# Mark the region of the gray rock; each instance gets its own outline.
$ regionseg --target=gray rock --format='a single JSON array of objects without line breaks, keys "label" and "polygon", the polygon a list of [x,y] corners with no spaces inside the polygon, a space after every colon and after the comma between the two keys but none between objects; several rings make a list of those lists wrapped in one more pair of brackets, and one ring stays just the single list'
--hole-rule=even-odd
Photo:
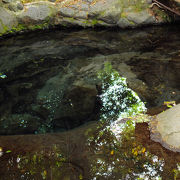
[{"label": "gray rock", "polygon": [[135,24],[131,22],[129,22],[127,18],[120,18],[120,19],[117,23],[117,25],[121,28],[135,27]]},{"label": "gray rock", "polygon": [[64,74],[60,73],[58,75],[53,77],[48,80],[42,89],[40,89],[37,95],[37,103],[45,108],[49,111],[50,117],[50,118],[54,118],[55,113],[55,109],[60,105],[65,91],[71,83],[72,74],[62,75]]},{"label": "gray rock", "polygon": [[78,9],[80,11],[86,11],[86,13],[89,9],[89,3],[85,2],[82,2],[68,6],[71,8]]},{"label": "gray rock", "polygon": [[78,10],[67,7],[63,7],[62,9],[61,7],[59,13],[64,17],[74,17],[77,12],[78,14]]},{"label": "gray rock", "polygon": [[109,24],[113,24],[117,23],[117,22],[119,19],[122,12],[122,7],[120,2],[116,0],[111,1],[109,0],[105,1],[99,1],[94,4],[90,6],[89,11],[89,12],[88,16],[91,17],[95,17],[98,19],[96,20],[101,20]]},{"label": "gray rock", "polygon": [[94,113],[96,102],[97,95],[98,93],[95,85],[91,85],[86,83],[87,82],[80,81],[76,81],[72,87],[66,94],[61,104],[56,110],[54,125],[55,127],[57,126],[61,127],[64,123],[66,124],[67,128],[71,128],[76,127],[84,122],[84,123],[91,120],[92,116]]},{"label": "gray rock", "polygon": [[133,27],[141,26],[144,25],[149,24],[153,24],[157,23],[155,17],[151,15],[147,9],[145,8],[141,10],[136,11],[135,12],[134,7],[127,7],[129,8],[124,8],[121,17],[118,22],[117,25],[122,28]]},{"label": "gray rock", "polygon": [[138,25],[152,24],[155,23],[155,18],[151,15],[150,14],[147,10],[142,10],[144,11],[140,11],[139,13],[132,12],[128,12],[127,14],[127,18],[129,21],[133,22]]},{"label": "gray rock", "polygon": [[13,15],[15,14],[13,14],[5,9],[6,8],[0,7],[0,33],[4,33],[11,29],[11,28],[16,27],[18,23],[16,18],[17,17]]},{"label": "gray rock", "polygon": [[76,18],[83,19],[87,19],[87,15],[88,16],[86,11],[78,11],[75,15],[74,17]]},{"label": "gray rock", "polygon": [[18,16],[21,20],[21,21],[25,23],[29,22],[29,24],[33,24],[35,22],[42,23],[42,22],[47,20],[49,18],[53,16],[53,12],[54,12],[56,8],[51,6],[53,5],[52,4],[44,3],[45,4],[41,3],[37,3],[35,4],[31,4],[27,6],[26,5],[26,10],[22,11],[22,13]]},{"label": "gray rock", "polygon": [[24,8],[23,4],[20,2],[21,3],[17,3],[17,6],[18,10],[23,10]]},{"label": "gray rock", "polygon": [[157,142],[159,142],[165,147],[173,151],[175,151],[180,152],[180,112],[180,104],[177,105],[161,113],[150,122],[151,132],[151,139]]},{"label": "gray rock", "polygon": [[[57,17],[57,24],[70,25],[70,24],[75,25],[84,26],[84,27],[88,26],[89,27],[102,25],[100,26],[118,26],[122,28],[133,27],[141,26],[147,24],[152,24],[157,23],[156,20],[153,15],[149,13],[148,8],[148,4],[149,3],[145,2],[138,1],[138,6],[137,6],[131,2],[115,0],[108,0],[104,1],[98,1],[94,3],[84,1],[80,3],[74,4],[67,7],[66,6],[62,6],[59,11],[59,12],[61,16]],[[126,16],[122,16],[122,14],[126,14]],[[84,23],[83,24],[83,20],[85,19]],[[70,18],[75,18],[73,19],[68,19]]]},{"label": "gray rock", "polygon": [[12,11],[17,12],[19,10],[16,4],[12,4],[12,3],[8,5],[9,10]]}]

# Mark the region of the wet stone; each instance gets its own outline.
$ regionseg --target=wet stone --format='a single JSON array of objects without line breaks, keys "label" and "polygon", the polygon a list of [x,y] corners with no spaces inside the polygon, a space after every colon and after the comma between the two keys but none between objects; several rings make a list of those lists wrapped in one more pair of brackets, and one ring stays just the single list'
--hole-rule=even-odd
[{"label": "wet stone", "polygon": [[180,112],[180,104],[179,104],[161,113],[155,117],[153,121],[150,122],[151,132],[151,137],[154,141],[159,142],[165,147],[171,150],[175,151],[180,152]]},{"label": "wet stone", "polygon": [[97,112],[95,111],[97,95],[98,93],[95,85],[90,85],[80,81],[76,81],[78,82],[75,82],[71,89],[67,92],[62,101],[60,105],[56,110],[55,114],[55,118],[53,122],[54,128],[61,127],[65,124],[66,129],[71,129],[76,127],[89,121],[93,119]]}]

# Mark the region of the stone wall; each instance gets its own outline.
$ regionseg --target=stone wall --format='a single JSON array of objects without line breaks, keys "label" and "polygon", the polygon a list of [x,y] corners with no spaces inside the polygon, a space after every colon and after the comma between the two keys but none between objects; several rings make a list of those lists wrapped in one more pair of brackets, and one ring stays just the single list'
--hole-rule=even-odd
[{"label": "stone wall", "polygon": [[0,0],[0,35],[22,31],[27,30],[33,30],[47,28],[51,26],[59,25],[65,27],[73,26],[88,27],[94,27],[98,26],[109,27],[132,28],[140,26],[165,23],[169,21],[169,16],[163,11],[159,10],[159,14],[156,6],[156,12],[151,9],[152,0],[133,0],[129,1],[125,0],[60,0],[56,0],[54,3],[53,0],[45,1],[38,1],[30,2],[26,0]]}]

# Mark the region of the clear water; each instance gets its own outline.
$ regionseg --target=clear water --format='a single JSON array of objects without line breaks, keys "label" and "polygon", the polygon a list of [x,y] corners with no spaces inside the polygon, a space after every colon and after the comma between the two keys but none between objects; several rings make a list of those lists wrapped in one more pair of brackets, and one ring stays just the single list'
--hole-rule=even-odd
[{"label": "clear water", "polygon": [[[180,45],[179,26],[175,27],[150,27],[142,29],[122,31],[116,30],[105,30],[93,31],[89,30],[73,31],[58,31],[33,33],[5,39],[0,41],[0,135],[0,180],[25,179],[71,180],[86,179],[90,180],[113,179],[117,180],[154,179],[172,180],[180,177],[179,171],[180,155],[165,149],[161,145],[150,140],[150,134],[147,122],[137,123],[126,120],[116,123],[120,130],[110,128],[108,123],[92,120],[98,120],[101,103],[91,109],[92,100],[95,86],[100,93],[97,74],[103,67],[104,63],[108,61],[122,76],[126,77],[130,87],[137,92],[141,99],[145,102],[148,109],[153,114],[162,110],[164,101],[180,101],[180,89],[179,84],[180,74]],[[78,92],[71,89],[76,83],[86,82]],[[64,119],[60,112],[67,113],[69,118],[64,126],[60,125]],[[82,107],[82,112],[73,110],[87,101],[90,105]],[[74,106],[69,112],[66,99],[71,99]],[[83,90],[84,86],[88,92]],[[66,95],[68,91],[73,92]],[[92,97],[87,100],[87,96]],[[114,102],[111,107],[115,107]],[[78,97],[73,99],[74,95]]]}]

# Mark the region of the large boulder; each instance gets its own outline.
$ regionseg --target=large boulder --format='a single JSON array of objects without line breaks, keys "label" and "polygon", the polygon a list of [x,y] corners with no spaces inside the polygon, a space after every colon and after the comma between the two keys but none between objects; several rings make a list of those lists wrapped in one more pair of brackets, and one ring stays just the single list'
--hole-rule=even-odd
[{"label": "large boulder", "polygon": [[177,105],[163,112],[158,115],[150,122],[151,134],[151,139],[157,142],[159,142],[165,147],[173,151],[175,151],[180,152],[180,104]]},{"label": "large boulder", "polygon": [[95,113],[96,101],[98,93],[95,85],[87,84],[87,82],[79,81],[75,81],[75,82],[70,89],[66,94],[62,101],[61,105],[56,109],[55,116],[55,120],[53,121],[55,128],[61,128],[65,125],[66,128],[69,129],[74,128],[82,124],[91,120],[92,120],[92,118]]},{"label": "large boulder", "polygon": [[28,26],[34,24],[41,24],[49,22],[50,24],[50,18],[51,20],[54,15],[55,10],[56,12],[56,7],[52,5],[53,4],[47,2],[45,3],[40,2],[38,3],[27,4],[24,9],[18,16],[20,22],[26,24]]},{"label": "large boulder", "polygon": [[42,107],[37,109],[39,109],[46,108],[48,113],[50,114],[46,116],[51,120],[54,119],[55,111],[56,108],[60,105],[63,98],[65,92],[68,87],[72,82],[72,74],[64,74],[60,73],[53,77],[52,77],[46,81],[45,85],[38,91],[36,101],[39,106],[41,106]]},{"label": "large boulder", "polygon": [[94,112],[96,104],[96,100],[98,92],[94,83],[90,83],[86,80],[80,79],[74,79],[74,74],[70,72],[66,74],[60,73],[46,81],[45,85],[38,91],[36,101],[37,105],[33,106],[32,111],[36,111],[36,113],[40,115],[44,114],[44,110],[46,109],[46,122],[53,125],[53,129],[60,131],[70,129],[78,126],[86,122],[91,120],[95,112]]},{"label": "large boulder", "polygon": [[121,17],[117,23],[119,27],[124,28],[129,27],[133,27],[140,26],[148,24],[155,24],[156,22],[156,21],[155,17],[152,16],[147,9],[139,11],[140,12],[133,11],[133,9],[131,8],[126,8],[125,10],[124,8],[123,16],[121,16]]}]

